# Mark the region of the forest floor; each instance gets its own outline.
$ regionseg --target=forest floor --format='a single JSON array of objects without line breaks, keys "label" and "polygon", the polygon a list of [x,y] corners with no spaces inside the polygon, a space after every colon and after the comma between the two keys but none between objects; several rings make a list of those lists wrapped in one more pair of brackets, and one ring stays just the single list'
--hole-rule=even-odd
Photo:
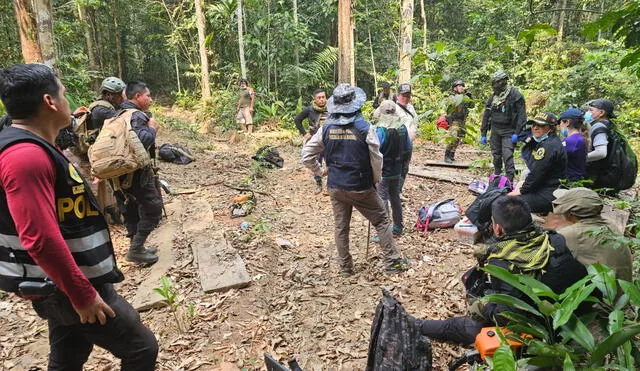
[{"label": "forest floor", "polygon": [[[178,294],[178,317],[168,307],[141,312],[142,321],[155,333],[160,345],[158,370],[246,370],[263,369],[263,353],[268,352],[281,361],[296,357],[303,370],[361,370],[365,368],[372,319],[384,287],[402,302],[408,313],[419,317],[441,319],[465,313],[464,291],[459,276],[474,264],[473,246],[458,242],[452,229],[432,231],[427,237],[411,230],[417,210],[423,205],[447,198],[457,198],[465,208],[473,199],[466,186],[408,176],[404,193],[410,200],[404,203],[406,233],[397,240],[400,250],[412,262],[410,271],[397,275],[384,275],[378,246],[372,243],[366,260],[367,221],[359,214],[354,212],[350,239],[356,274],[347,278],[339,276],[333,237],[333,219],[328,195],[313,195],[314,184],[310,172],[299,163],[301,140],[295,136],[261,133],[235,144],[211,135],[188,133],[162,129],[157,143],[186,143],[198,160],[188,165],[160,164],[162,178],[167,180],[173,189],[194,189],[196,193],[165,197],[167,205],[178,200],[183,207],[178,219],[172,212],[162,223],[177,223],[178,227],[171,246],[175,261],[167,271]],[[226,238],[243,259],[252,281],[248,287],[220,293],[206,294],[202,291],[190,244],[193,238],[185,227],[198,222],[193,205],[203,201],[209,202],[214,214],[214,230],[223,230]],[[45,370],[48,351],[46,322],[37,317],[28,302],[6,294],[0,301],[0,370]],[[123,226],[114,226],[112,230],[118,262],[126,278],[116,289],[131,302],[138,286],[146,280],[151,269],[135,266],[125,260],[128,243]],[[284,168],[265,171],[253,181],[252,156],[262,144],[278,145],[285,162]],[[250,217],[230,219],[230,200],[239,193],[231,187],[248,187],[256,192],[257,206]],[[433,362],[436,370],[445,370],[447,364],[466,350],[460,347],[433,342]],[[416,141],[412,164],[443,159],[443,148],[435,144]],[[118,370],[118,361],[104,350],[96,348],[87,363],[85,370]],[[472,151],[458,154],[458,160],[475,160],[478,155]],[[240,222],[250,221],[257,228],[241,229]],[[291,247],[281,247],[276,238],[291,241]]]}]

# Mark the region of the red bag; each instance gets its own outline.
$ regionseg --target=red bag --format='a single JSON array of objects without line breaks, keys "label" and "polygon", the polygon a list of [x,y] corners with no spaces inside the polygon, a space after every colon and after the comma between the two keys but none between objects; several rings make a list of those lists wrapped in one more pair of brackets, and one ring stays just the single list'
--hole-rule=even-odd
[{"label": "red bag", "polygon": [[449,124],[446,117],[446,114],[444,114],[440,116],[436,123],[436,124],[438,128],[442,128],[446,130],[449,130]]}]

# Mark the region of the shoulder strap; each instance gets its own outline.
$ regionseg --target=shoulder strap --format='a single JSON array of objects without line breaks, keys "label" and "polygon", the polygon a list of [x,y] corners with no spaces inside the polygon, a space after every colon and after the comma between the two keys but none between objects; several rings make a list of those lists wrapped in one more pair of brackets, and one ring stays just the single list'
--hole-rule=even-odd
[{"label": "shoulder strap", "polygon": [[403,105],[396,102],[397,105],[401,108],[413,118],[415,117],[413,113],[409,111],[407,107]]},{"label": "shoulder strap", "polygon": [[91,103],[88,107],[88,110],[89,112],[93,110],[95,107],[100,106],[108,108],[115,109],[115,108],[112,104],[107,101],[103,99]]},{"label": "shoulder strap", "polygon": [[599,127],[593,130],[593,131],[591,134],[591,138],[592,140],[599,134],[605,133],[608,136],[612,128],[611,127],[610,123],[601,121],[600,123],[604,124],[604,127]]},{"label": "shoulder strap", "polygon": [[424,232],[424,236],[428,236],[428,226],[431,220],[436,209],[437,209],[441,206],[450,202],[454,201],[456,199],[446,199],[448,200],[441,201],[437,203],[430,205],[427,212],[425,225]]}]

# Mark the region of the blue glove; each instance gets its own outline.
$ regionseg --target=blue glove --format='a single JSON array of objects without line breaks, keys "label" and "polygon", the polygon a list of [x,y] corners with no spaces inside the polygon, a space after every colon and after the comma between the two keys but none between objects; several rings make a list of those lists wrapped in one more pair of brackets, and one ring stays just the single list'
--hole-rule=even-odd
[{"label": "blue glove", "polygon": [[513,144],[516,144],[518,140],[518,136],[517,134],[513,134],[511,137],[511,140]]},{"label": "blue glove", "polygon": [[480,141],[481,144],[483,145],[487,145],[487,137],[485,136],[481,136]]}]

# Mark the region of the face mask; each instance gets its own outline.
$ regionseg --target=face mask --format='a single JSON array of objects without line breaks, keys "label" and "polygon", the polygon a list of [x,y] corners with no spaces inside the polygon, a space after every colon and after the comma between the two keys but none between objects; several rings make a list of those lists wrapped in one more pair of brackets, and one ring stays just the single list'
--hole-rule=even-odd
[{"label": "face mask", "polygon": [[561,133],[563,137],[567,137],[568,135],[568,130],[567,128],[563,128],[562,130],[561,128]]},{"label": "face mask", "polygon": [[589,124],[593,122],[594,120],[590,111],[588,111],[584,114],[584,118],[585,122],[589,123]]},{"label": "face mask", "polygon": [[533,137],[534,140],[539,143],[548,138],[549,134],[548,133],[539,138]]}]

